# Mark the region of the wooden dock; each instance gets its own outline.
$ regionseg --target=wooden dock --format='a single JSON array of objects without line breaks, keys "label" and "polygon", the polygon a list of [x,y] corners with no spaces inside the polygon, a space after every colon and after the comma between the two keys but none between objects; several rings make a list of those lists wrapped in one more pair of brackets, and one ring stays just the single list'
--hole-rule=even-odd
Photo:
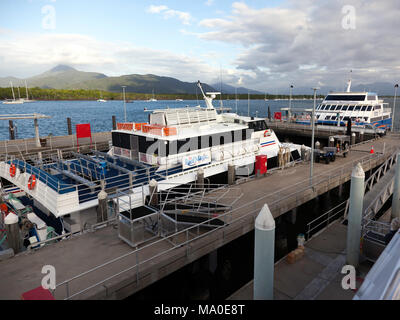
[{"label": "wooden dock", "polygon": [[[0,262],[0,276],[2,283],[0,290],[0,299],[19,299],[22,293],[40,285],[42,277],[41,270],[44,265],[52,265],[56,268],[58,286],[54,293],[57,299],[121,299],[127,297],[190,263],[254,229],[254,220],[263,204],[267,202],[275,218],[334,188],[350,180],[352,167],[360,161],[365,171],[376,168],[395,152],[399,146],[397,136],[388,135],[382,138],[358,145],[352,150],[347,158],[338,158],[329,165],[318,163],[314,165],[314,176],[311,182],[309,178],[309,163],[303,163],[292,167],[277,171],[272,174],[235,185],[241,188],[243,195],[235,204],[233,209],[220,218],[227,224],[217,229],[204,229],[200,226],[191,228],[141,246],[137,249],[133,249],[119,239],[112,225],[93,232],[88,232],[64,241],[44,247],[36,251],[21,254],[11,259]],[[374,154],[369,153],[372,147],[376,150]]]}]

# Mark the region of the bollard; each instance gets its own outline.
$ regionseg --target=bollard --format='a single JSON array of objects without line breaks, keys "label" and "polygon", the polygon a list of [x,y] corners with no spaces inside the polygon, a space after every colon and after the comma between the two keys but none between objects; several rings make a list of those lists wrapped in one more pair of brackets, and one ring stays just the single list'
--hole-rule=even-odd
[{"label": "bollard", "polygon": [[97,209],[97,223],[100,223],[108,220],[107,203],[107,193],[106,193],[103,188],[99,193],[98,196],[98,201],[99,203]]},{"label": "bollard", "polygon": [[398,153],[397,156],[396,168],[395,175],[394,185],[392,202],[392,206],[391,217],[394,218],[400,218],[400,153]]},{"label": "bollard", "polygon": [[304,144],[301,146],[301,158],[304,162],[306,159],[306,148]]},{"label": "bollard", "polygon": [[228,184],[231,185],[235,184],[236,174],[235,169],[235,165],[233,164],[229,164],[228,167]]},{"label": "bollard", "polygon": [[355,145],[356,141],[356,134],[353,132],[351,135],[351,145]]},{"label": "bollard", "polygon": [[360,163],[358,163],[353,170],[351,178],[350,199],[348,219],[347,238],[347,249],[346,247],[347,254],[346,258],[347,264],[351,265],[357,268],[359,264],[360,243],[361,233],[362,216],[364,193],[364,186],[365,174],[363,169]]},{"label": "bollard", "polygon": [[197,178],[196,182],[197,188],[204,188],[204,170],[201,168],[200,168],[197,173]]},{"label": "bollard", "polygon": [[112,117],[112,126],[113,130],[116,130],[117,129],[116,122],[116,117],[114,114]]},{"label": "bollard", "polygon": [[68,117],[67,120],[67,125],[68,135],[72,135],[72,127],[71,118]]},{"label": "bollard", "polygon": [[319,150],[320,148],[320,142],[318,141],[316,141],[315,145],[315,149]]},{"label": "bollard", "polygon": [[149,204],[155,207],[159,206],[158,205],[158,196],[157,192],[158,184],[156,180],[154,179],[152,179],[149,184],[150,199],[150,203]]},{"label": "bollard", "polygon": [[18,222],[18,216],[12,212],[10,212],[4,220],[8,243],[8,246],[13,249],[15,254],[19,253],[21,250],[22,244],[19,225]]},{"label": "bollard", "polygon": [[329,137],[329,147],[334,147],[334,138],[333,137]]},{"label": "bollard", "polygon": [[275,221],[271,213],[267,204],[265,204],[258,215],[255,221],[255,234],[254,269],[254,300],[273,300],[274,270],[275,228]]}]

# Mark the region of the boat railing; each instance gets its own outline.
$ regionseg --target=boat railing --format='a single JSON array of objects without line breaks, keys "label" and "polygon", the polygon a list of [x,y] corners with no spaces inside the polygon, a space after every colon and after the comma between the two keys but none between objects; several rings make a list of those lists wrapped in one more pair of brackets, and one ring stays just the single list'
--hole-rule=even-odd
[{"label": "boat railing", "polygon": [[[368,154],[361,158],[357,159],[313,177],[312,182],[307,179],[295,184],[279,189],[272,193],[238,206],[216,217],[145,245],[75,276],[56,285],[54,293],[56,298],[69,299],[80,297],[92,290],[103,296],[107,296],[107,283],[111,283],[119,277],[127,277],[128,272],[134,272],[137,286],[141,280],[140,273],[146,265],[159,259],[180,248],[184,250],[186,257],[190,259],[195,250],[195,242],[208,236],[214,241],[220,241],[224,243],[228,230],[242,229],[246,223],[253,225],[261,207],[267,202],[270,209],[276,216],[289,208],[282,208],[282,201],[292,199],[292,206],[300,205],[305,191],[314,193],[318,190],[325,192],[329,190],[329,186],[332,181],[337,181],[341,183],[350,178],[354,166],[358,163],[372,167],[372,164],[387,158],[400,148],[392,146],[381,153]],[[219,219],[224,222],[221,226],[211,229],[201,228],[214,219]],[[92,281],[93,273],[103,269],[105,274],[101,281]],[[120,270],[122,261],[129,262],[130,267]],[[82,286],[84,277],[88,277],[86,284]],[[153,255],[148,255],[148,251],[155,251]],[[162,250],[156,248],[162,246]],[[116,265],[113,269],[109,267]]]}]

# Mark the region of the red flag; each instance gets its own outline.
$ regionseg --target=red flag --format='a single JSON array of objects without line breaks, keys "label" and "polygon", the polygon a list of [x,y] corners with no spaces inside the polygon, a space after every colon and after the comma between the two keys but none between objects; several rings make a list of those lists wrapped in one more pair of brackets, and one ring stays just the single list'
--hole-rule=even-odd
[{"label": "red flag", "polygon": [[274,112],[274,119],[277,120],[282,120],[282,113],[280,112]]}]

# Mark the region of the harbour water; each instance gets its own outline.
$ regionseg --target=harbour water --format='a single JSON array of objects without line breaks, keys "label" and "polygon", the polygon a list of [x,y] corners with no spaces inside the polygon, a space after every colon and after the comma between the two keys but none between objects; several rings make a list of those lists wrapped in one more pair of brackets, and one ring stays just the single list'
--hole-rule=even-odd
[{"label": "harbour water", "polygon": [[[101,103],[96,101],[39,101],[35,102],[11,106],[0,104],[1,114],[22,114],[39,113],[51,116],[51,119],[43,119],[39,121],[40,136],[55,135],[67,135],[67,123],[66,118],[71,117],[74,132],[74,125],[81,123],[90,123],[93,132],[97,132],[108,131],[112,129],[112,115],[116,116],[117,122],[124,122],[124,105],[123,101],[109,101],[105,103]],[[198,101],[194,100],[175,101],[167,100],[154,102],[140,101],[134,101],[134,103],[126,103],[127,117],[128,122],[148,122],[148,113],[145,108],[149,111],[156,109],[171,108],[175,108],[198,105],[205,107],[204,101],[202,99]],[[259,100],[250,100],[250,115],[255,116],[268,117],[268,107],[269,105],[272,113],[288,106],[288,100],[273,100],[269,101]],[[33,120],[19,120],[13,122],[17,127],[17,139],[29,138],[34,137]],[[0,140],[9,140],[8,121],[0,121]],[[240,100],[237,102],[238,108],[239,115],[247,115],[248,111],[248,100]],[[310,100],[300,100],[291,102],[294,108],[299,108],[312,107],[313,102]],[[232,108],[232,112],[236,112],[236,100],[224,100],[222,102],[224,107]],[[215,107],[220,107],[220,101],[216,99],[213,103]]]},{"label": "harbour water", "polygon": [[[101,103],[96,101],[39,101],[35,102],[9,106],[9,105],[0,104],[1,114],[22,114],[39,113],[51,116],[51,119],[43,119],[39,121],[40,136],[55,135],[67,135],[67,125],[66,118],[70,117],[73,125],[81,123],[90,123],[93,132],[97,132],[108,131],[112,129],[112,115],[116,116],[117,122],[124,122],[124,105],[123,101],[109,101],[105,103]],[[126,104],[128,122],[148,122],[148,111],[165,108],[174,108],[199,105],[205,107],[204,100],[187,100],[181,101],[161,100],[156,102],[138,101]],[[268,105],[272,114],[289,105],[289,100],[250,100],[250,116],[268,117]],[[34,137],[33,120],[19,120],[14,122],[17,128],[17,139],[21,139]],[[313,104],[313,100],[292,100],[292,108],[312,108]],[[0,121],[0,140],[9,140],[8,121]],[[248,115],[248,100],[239,100],[237,103],[237,112],[241,115]],[[232,112],[236,112],[236,100],[222,100],[223,107],[231,108]],[[395,118],[397,128],[400,123],[400,105],[396,111]],[[393,104],[393,99],[385,99],[391,109]],[[214,100],[214,107],[220,107],[220,100]]]}]

